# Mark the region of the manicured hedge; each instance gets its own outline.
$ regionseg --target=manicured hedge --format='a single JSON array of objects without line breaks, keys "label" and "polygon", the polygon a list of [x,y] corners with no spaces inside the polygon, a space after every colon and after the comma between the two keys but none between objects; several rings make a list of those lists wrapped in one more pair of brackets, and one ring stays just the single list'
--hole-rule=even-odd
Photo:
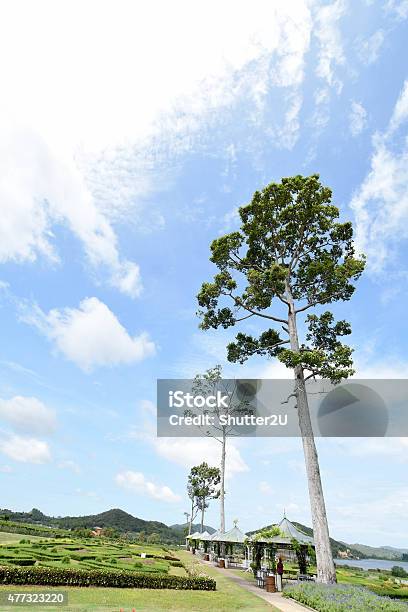
[{"label": "manicured hedge", "polygon": [[36,563],[36,559],[24,558],[11,558],[7,560],[9,561],[8,562],[14,565],[23,566],[32,566]]},{"label": "manicured hedge", "polygon": [[164,574],[130,573],[124,571],[84,570],[37,567],[25,568],[24,567],[0,567],[0,584],[28,585],[77,586],[87,587],[92,586],[128,588],[170,589],[189,590],[203,590],[212,591],[216,589],[216,584],[215,580],[208,578],[173,576]]}]

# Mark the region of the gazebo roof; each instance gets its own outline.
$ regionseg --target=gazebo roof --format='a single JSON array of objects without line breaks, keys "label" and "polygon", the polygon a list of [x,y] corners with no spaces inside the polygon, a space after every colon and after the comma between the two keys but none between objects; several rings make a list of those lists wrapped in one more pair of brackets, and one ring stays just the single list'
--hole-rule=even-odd
[{"label": "gazebo roof", "polygon": [[285,517],[281,521],[277,526],[281,532],[279,535],[269,538],[262,538],[256,541],[260,542],[276,544],[291,544],[292,539],[296,539],[300,544],[310,545],[314,546],[314,539],[301,531],[290,521]]},{"label": "gazebo roof", "polygon": [[210,538],[214,541],[230,543],[242,543],[246,540],[246,535],[235,525],[232,529],[224,533],[217,532]]},{"label": "gazebo roof", "polygon": [[205,530],[204,532],[200,533],[198,538],[197,539],[204,541],[211,540],[211,534],[207,531]]},{"label": "gazebo roof", "polygon": [[187,536],[188,539],[197,539],[202,535],[197,531],[192,534]]}]

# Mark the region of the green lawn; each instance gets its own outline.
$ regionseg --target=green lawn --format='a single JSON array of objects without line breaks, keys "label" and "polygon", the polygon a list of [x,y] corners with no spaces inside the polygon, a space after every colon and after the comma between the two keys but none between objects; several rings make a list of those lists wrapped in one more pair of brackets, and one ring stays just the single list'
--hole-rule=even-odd
[{"label": "green lawn", "polygon": [[0,531],[0,545],[5,544],[11,544],[19,542],[22,539],[27,538],[33,541],[38,541],[43,538],[36,536],[30,536],[14,533],[9,533]]}]

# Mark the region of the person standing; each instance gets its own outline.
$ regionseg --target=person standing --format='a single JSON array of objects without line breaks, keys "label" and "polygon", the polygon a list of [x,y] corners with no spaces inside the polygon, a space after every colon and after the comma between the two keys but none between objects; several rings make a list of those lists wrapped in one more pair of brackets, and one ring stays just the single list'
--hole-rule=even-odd
[{"label": "person standing", "polygon": [[282,581],[284,568],[282,560],[282,556],[281,558],[280,556],[277,565],[277,587],[278,591],[282,591]]}]

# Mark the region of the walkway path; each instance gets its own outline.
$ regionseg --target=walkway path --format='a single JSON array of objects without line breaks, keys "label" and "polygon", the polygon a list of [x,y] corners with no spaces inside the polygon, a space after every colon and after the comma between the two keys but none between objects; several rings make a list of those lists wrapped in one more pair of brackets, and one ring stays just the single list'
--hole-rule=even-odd
[{"label": "walkway path", "polygon": [[222,569],[213,565],[213,563],[202,561],[202,564],[209,565],[220,572],[225,576],[232,580],[240,586],[266,601],[282,612],[304,612],[311,609],[307,608],[291,599],[284,598],[280,592],[270,593],[245,579],[235,573],[234,570]]}]

